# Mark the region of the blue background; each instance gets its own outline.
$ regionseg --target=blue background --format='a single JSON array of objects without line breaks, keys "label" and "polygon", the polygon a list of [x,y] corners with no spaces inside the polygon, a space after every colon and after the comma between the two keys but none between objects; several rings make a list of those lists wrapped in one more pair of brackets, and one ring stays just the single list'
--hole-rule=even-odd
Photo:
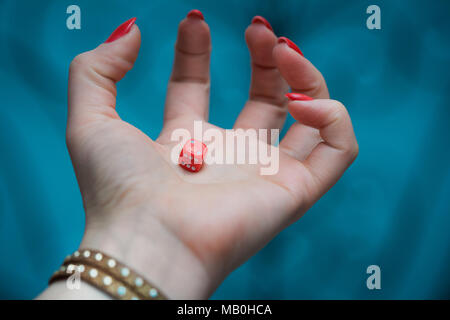
[{"label": "blue background", "polygon": [[[314,299],[359,299],[450,298],[450,150],[448,140],[450,136],[450,82],[449,1],[316,1],[78,1],[25,1],[1,0],[0,6],[0,298],[33,298],[46,287],[47,279],[66,255],[76,249],[83,233],[84,217],[81,199],[65,144],[66,99],[68,66],[75,54],[97,47],[123,21],[135,15],[143,36],[142,47],[135,67],[119,84],[118,106],[122,117],[156,139],[161,127],[166,86],[170,73],[178,23],[191,8],[201,9],[211,28],[213,45],[212,62],[211,123],[230,128],[246,99],[250,80],[249,57],[244,40],[244,31],[254,15],[262,15],[270,21],[278,35],[284,35],[295,41],[307,56],[324,74],[333,98],[340,100],[349,108],[360,147],[360,155],[349,171],[301,220],[284,231],[260,252],[232,274],[214,294],[213,298]],[[66,28],[66,7],[71,4],[79,4],[82,14],[82,29],[71,31]],[[369,291],[366,286],[366,268],[372,264],[381,266],[381,290]],[[380,5],[382,15],[382,30],[368,30],[366,8],[372,4]]]}]

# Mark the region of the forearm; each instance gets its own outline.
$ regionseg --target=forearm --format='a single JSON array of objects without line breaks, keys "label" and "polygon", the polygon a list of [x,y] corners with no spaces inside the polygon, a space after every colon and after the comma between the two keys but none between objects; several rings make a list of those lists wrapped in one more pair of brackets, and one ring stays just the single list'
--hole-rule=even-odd
[{"label": "forearm", "polygon": [[[120,229],[103,225],[97,228],[92,222],[86,231],[81,244],[79,251],[88,248],[99,250],[117,259],[144,277],[158,288],[170,299],[204,299],[210,296],[214,287],[213,283],[199,259],[193,254],[177,239],[168,231],[156,221],[150,227],[142,230],[142,225],[148,226],[150,224],[134,224],[131,228],[119,223]],[[65,281],[55,281],[37,299],[110,299],[110,297],[98,289],[82,281],[79,289],[69,289]]]},{"label": "forearm", "polygon": [[35,299],[48,300],[108,300],[113,298],[98,289],[83,281],[78,289],[68,289],[65,281],[58,281],[53,283]]}]

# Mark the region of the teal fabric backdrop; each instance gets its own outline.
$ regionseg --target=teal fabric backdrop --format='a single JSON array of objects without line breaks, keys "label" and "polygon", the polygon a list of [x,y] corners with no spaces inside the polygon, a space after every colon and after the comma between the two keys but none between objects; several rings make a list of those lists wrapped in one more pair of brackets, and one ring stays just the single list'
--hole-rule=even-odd
[{"label": "teal fabric backdrop", "polygon": [[[106,39],[115,27],[135,15],[144,40],[134,69],[119,84],[118,107],[123,118],[155,138],[161,128],[166,85],[170,72],[178,23],[191,8],[201,9],[211,28],[213,45],[212,61],[211,122],[230,128],[246,99],[250,80],[249,59],[243,32],[254,15],[262,15],[270,21],[277,34],[292,38],[326,77],[332,97],[342,101],[349,109],[360,145],[360,155],[352,167],[332,190],[327,194],[298,222],[287,229],[229,277],[212,298],[311,299],[359,299],[450,298],[450,147],[450,113],[449,98],[450,80],[449,1],[316,0],[274,1],[105,1],[28,1],[0,0],[0,298],[32,298],[45,288],[47,279],[65,256],[76,248],[81,239],[84,223],[82,203],[64,141],[68,65],[76,54],[93,48]],[[67,30],[66,25],[66,8],[71,4],[79,4],[82,16],[82,30]],[[382,30],[366,29],[366,7],[375,3],[381,8]],[[372,264],[381,266],[381,290],[368,290],[366,286],[366,268]]]}]

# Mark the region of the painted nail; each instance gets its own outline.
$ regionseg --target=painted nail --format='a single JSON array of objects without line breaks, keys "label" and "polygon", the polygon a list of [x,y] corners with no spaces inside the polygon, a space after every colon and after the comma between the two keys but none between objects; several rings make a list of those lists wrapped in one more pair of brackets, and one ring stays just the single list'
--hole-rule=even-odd
[{"label": "painted nail", "polygon": [[292,101],[309,101],[314,100],[314,99],[304,94],[299,93],[295,93],[291,92],[293,93],[287,93],[285,96]]},{"label": "painted nail", "polygon": [[269,22],[264,18],[261,16],[255,16],[252,20],[252,24],[259,23],[264,25],[270,30],[273,32],[273,29]]},{"label": "painted nail", "polygon": [[194,9],[195,10],[191,10],[187,15],[188,18],[198,18],[202,20],[204,20],[204,17],[201,11]]},{"label": "painted nail", "polygon": [[279,39],[278,37],[278,43],[285,43],[291,48],[303,56],[304,56],[302,52],[295,43],[288,39],[289,38],[284,37],[280,37]]},{"label": "painted nail", "polygon": [[120,38],[125,35],[130,31],[136,20],[136,17],[135,17],[128,20],[119,26],[109,37],[105,42],[105,43],[109,43],[114,41]]}]

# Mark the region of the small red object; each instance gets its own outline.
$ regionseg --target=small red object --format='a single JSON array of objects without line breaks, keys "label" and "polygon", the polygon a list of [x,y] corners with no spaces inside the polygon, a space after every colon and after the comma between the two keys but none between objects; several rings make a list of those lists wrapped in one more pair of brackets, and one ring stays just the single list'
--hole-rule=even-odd
[{"label": "small red object", "polygon": [[121,24],[110,36],[105,42],[105,43],[109,43],[114,41],[120,38],[125,35],[130,31],[132,27],[135,23],[136,19],[136,17],[134,17]]},{"label": "small red object", "polygon": [[273,29],[269,22],[264,18],[261,16],[255,16],[252,20],[252,24],[256,23],[260,23],[264,25],[270,30],[273,32]]},{"label": "small red object", "polygon": [[202,20],[204,20],[204,17],[201,11],[194,9],[195,10],[191,10],[187,15],[188,18],[198,18]]},{"label": "small red object", "polygon": [[199,141],[193,139],[189,139],[181,151],[179,158],[179,165],[184,169],[191,172],[198,172],[202,168],[203,164],[203,158],[206,154],[207,148],[205,144]]},{"label": "small red object", "polygon": [[313,98],[308,96],[304,94],[291,92],[292,93],[287,93],[285,96],[292,101],[309,101],[314,100]]},{"label": "small red object", "polygon": [[303,52],[302,52],[296,44],[289,39],[285,37],[281,37],[279,38],[278,39],[278,43],[286,43],[290,48],[294,50],[302,56],[304,56]]}]

